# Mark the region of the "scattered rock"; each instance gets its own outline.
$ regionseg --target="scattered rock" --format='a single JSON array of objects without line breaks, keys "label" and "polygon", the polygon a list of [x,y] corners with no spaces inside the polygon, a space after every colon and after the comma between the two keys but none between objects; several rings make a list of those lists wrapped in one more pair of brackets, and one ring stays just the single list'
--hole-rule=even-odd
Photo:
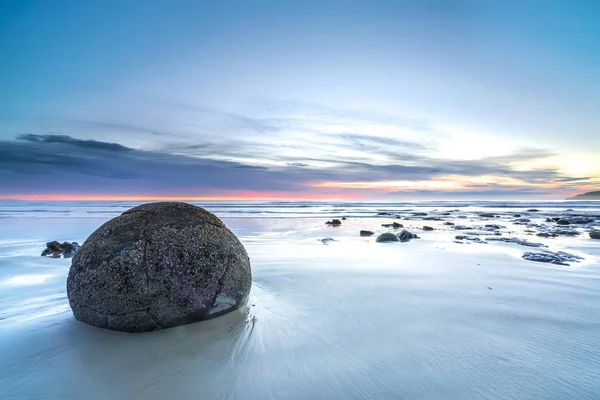
[{"label": "scattered rock", "polygon": [[382,224],[383,227],[392,228],[396,229],[403,228],[403,225],[399,223],[395,222],[394,222],[390,224]]},{"label": "scattered rock", "polygon": [[485,226],[486,228],[490,228],[496,230],[505,228],[506,227],[496,224],[486,224]]},{"label": "scattered rock", "polygon": [[76,242],[64,242],[61,244],[57,241],[54,241],[46,243],[46,247],[41,254],[41,256],[50,256],[53,258],[59,258],[62,256],[65,258],[69,258],[74,256],[79,249],[79,244]]},{"label": "scattered rock", "polygon": [[522,240],[514,237],[490,237],[485,239],[487,240],[485,241],[500,241],[510,243],[515,243],[519,244],[521,241]]},{"label": "scattered rock", "polygon": [[478,243],[487,243],[484,241],[480,238],[476,236],[460,235],[458,235],[454,237],[457,240],[465,240]]},{"label": "scattered rock", "polygon": [[433,227],[427,226],[423,226],[423,230],[426,231],[433,231],[434,229]]},{"label": "scattered rock", "polygon": [[571,236],[576,236],[580,235],[580,232],[575,230],[563,229],[555,229],[554,232],[556,235]]},{"label": "scattered rock", "polygon": [[374,235],[374,232],[372,231],[365,230],[361,230],[360,232],[360,236],[370,236]]},{"label": "scattered rock", "polygon": [[595,239],[600,239],[600,230],[596,230],[589,232],[589,234],[590,238]]},{"label": "scattered rock", "polygon": [[534,247],[549,247],[541,243],[531,242],[530,242],[526,240],[521,240],[518,244],[523,246]]},{"label": "scattered rock", "polygon": [[419,238],[417,235],[406,230],[404,230],[396,235],[401,242],[407,242],[412,239],[417,239]]},{"label": "scattered rock", "polygon": [[474,227],[461,225],[454,225],[452,228],[456,230],[470,230],[475,229]]},{"label": "scattered rock", "polygon": [[557,222],[558,224],[565,225],[575,224],[578,225],[584,225],[595,221],[595,219],[590,217],[570,217],[568,218],[563,218]]},{"label": "scattered rock", "polygon": [[250,261],[244,247],[233,233],[214,215],[200,207],[178,202],[159,202],[138,206],[105,223],[87,239],[73,259],[67,280],[67,293],[70,305],[77,320],[102,328],[131,332],[144,332],[182,325],[216,317],[236,309],[245,304],[251,288],[252,280]]},{"label": "scattered rock", "polygon": [[340,226],[342,224],[340,220],[336,219],[332,219],[331,221],[327,221],[326,224],[326,225],[335,226]]},{"label": "scattered rock", "polygon": [[387,232],[380,235],[376,238],[376,242],[399,242],[400,240],[396,235],[390,232]]},{"label": "scattered rock", "polygon": [[557,252],[552,252],[548,250],[543,250],[538,252],[527,252],[523,254],[522,258],[526,260],[540,262],[552,263],[553,264],[569,266],[568,262],[578,262],[584,258],[582,257],[561,251]]},{"label": "scattered rock", "polygon": [[541,233],[537,233],[536,236],[548,238],[551,237],[556,237],[557,235],[556,233],[552,232],[539,232]]}]

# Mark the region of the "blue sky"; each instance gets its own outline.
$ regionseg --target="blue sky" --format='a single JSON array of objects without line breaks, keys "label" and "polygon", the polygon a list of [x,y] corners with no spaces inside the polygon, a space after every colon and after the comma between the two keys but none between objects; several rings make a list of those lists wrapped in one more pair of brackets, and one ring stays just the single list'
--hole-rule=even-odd
[{"label": "blue sky", "polygon": [[549,198],[600,188],[600,1],[220,1],[131,1],[0,1],[0,119],[0,197],[44,195],[201,196],[301,196],[398,200],[414,198],[477,197]]}]

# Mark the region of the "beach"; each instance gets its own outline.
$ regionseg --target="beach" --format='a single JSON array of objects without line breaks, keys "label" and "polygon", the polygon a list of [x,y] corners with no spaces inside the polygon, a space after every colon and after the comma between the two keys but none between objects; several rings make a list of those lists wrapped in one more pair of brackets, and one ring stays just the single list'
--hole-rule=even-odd
[{"label": "beach", "polygon": [[[239,237],[250,257],[254,282],[247,306],[212,320],[154,332],[133,334],[103,330],[74,321],[64,288],[71,259],[40,257],[48,240],[83,242],[99,225],[138,204],[127,202],[0,202],[0,396],[4,399],[547,399],[596,399],[600,390],[600,240],[590,239],[589,232],[600,224],[600,202],[456,202],[358,203],[331,202],[195,203],[217,215]],[[524,260],[524,253],[549,251],[581,257],[564,265]],[[377,243],[376,238],[382,232],[399,232],[405,229],[420,236],[407,242]],[[559,226],[553,218],[589,218],[591,222]],[[344,218],[339,226],[326,225],[327,220]],[[381,226],[395,221],[404,227],[396,229]],[[361,238],[359,230],[372,230],[375,235]],[[522,242],[506,242],[489,238],[516,238]]]}]

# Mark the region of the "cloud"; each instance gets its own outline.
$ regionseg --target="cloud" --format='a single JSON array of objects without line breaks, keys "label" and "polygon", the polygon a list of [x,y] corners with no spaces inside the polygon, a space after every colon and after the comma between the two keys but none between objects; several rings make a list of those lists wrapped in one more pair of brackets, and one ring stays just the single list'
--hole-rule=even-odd
[{"label": "cloud", "polygon": [[76,139],[66,135],[52,134],[41,135],[35,134],[22,134],[17,137],[17,140],[25,141],[42,144],[59,144],[87,149],[108,151],[115,152],[132,151],[133,149],[114,143],[102,142],[94,140],[86,140]]}]

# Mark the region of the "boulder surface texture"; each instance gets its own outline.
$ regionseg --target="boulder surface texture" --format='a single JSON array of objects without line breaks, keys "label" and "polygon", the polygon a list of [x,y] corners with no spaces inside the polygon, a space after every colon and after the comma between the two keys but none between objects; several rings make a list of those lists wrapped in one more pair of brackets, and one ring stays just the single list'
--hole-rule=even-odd
[{"label": "boulder surface texture", "polygon": [[199,207],[179,202],[161,202],[142,205],[131,209],[101,226],[87,239],[73,258],[67,281],[67,292],[70,305],[77,320],[102,328],[131,332],[144,332],[183,325],[216,317],[236,309],[245,303],[251,288],[252,277],[249,258],[243,246],[234,234],[214,215]]}]

